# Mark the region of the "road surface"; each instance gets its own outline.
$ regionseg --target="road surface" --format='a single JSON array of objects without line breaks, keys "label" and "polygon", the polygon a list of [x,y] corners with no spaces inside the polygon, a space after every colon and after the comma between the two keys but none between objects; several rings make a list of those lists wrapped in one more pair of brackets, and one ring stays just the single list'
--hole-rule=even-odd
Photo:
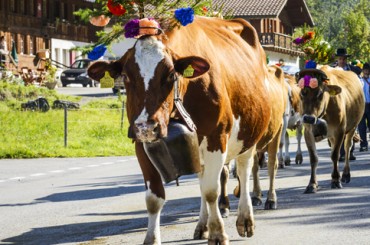
[{"label": "road surface", "polygon": [[[48,159],[11,160],[0,160],[0,244],[80,244],[87,245],[108,244],[113,245],[126,244],[130,245],[141,244],[144,240],[147,222],[144,198],[145,194],[143,182],[135,156],[127,157]],[[318,145],[320,162],[318,172],[318,177],[320,188],[318,194],[302,194],[309,180],[308,155],[304,144],[304,165],[292,165],[278,171],[277,180],[278,210],[265,211],[262,206],[255,208],[256,235],[250,238],[240,238],[235,229],[237,199],[230,194],[232,208],[229,218],[225,219],[225,225],[231,244],[266,245],[327,244],[370,244],[370,169],[369,152],[356,152],[357,161],[352,162],[351,169],[352,178],[350,183],[344,185],[343,189],[330,189],[331,164],[329,160],[329,150],[325,141]],[[166,185],[167,201],[161,216],[161,224],[162,244],[180,245],[197,244],[207,244],[205,240],[196,241],[192,239],[199,212],[199,188],[197,178],[193,175],[180,177],[180,187],[172,183]],[[265,196],[268,187],[267,170],[263,169],[261,173],[263,191]],[[237,182],[232,177],[228,185],[231,193]],[[294,143],[291,152],[296,151]]]}]

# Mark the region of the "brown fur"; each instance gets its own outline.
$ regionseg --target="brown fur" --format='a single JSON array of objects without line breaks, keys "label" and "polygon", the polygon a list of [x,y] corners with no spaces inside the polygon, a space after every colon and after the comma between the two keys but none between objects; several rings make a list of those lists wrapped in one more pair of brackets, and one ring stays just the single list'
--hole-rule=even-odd
[{"label": "brown fur", "polygon": [[[135,121],[145,106],[149,119],[147,124],[159,126],[159,138],[167,135],[167,125],[171,116],[180,117],[174,108],[173,78],[172,74],[175,69],[178,75],[186,68],[187,62],[191,61],[195,70],[195,75],[190,78],[179,77],[179,84],[184,106],[196,125],[198,137],[200,141],[207,139],[207,151],[225,153],[235,118],[240,120],[239,131],[237,137],[243,144],[237,152],[229,153],[228,158],[241,157],[240,161],[246,169],[249,155],[238,155],[250,149],[253,154],[254,145],[263,137],[267,144],[268,139],[275,136],[267,131],[268,126],[273,130],[279,127],[271,117],[277,113],[273,108],[276,102],[268,92],[273,89],[264,84],[269,75],[266,68],[266,58],[263,50],[258,41],[258,35],[252,26],[244,20],[240,19],[231,21],[214,18],[196,17],[193,23],[185,27],[174,29],[165,36],[151,37],[143,37],[139,42],[153,38],[157,38],[162,41],[165,46],[165,57],[160,63],[156,64],[154,77],[150,80],[149,89],[145,91],[142,77],[139,72],[139,68],[135,60],[135,47],[129,50],[119,61],[109,64],[98,62],[89,67],[89,76],[98,81],[107,70],[114,79],[121,75],[127,76],[125,83],[127,94],[127,111],[132,137],[137,141],[137,133]],[[164,196],[159,176],[155,169],[142,149],[142,143],[136,142],[136,151],[144,176],[145,181],[150,183],[149,189],[160,198]],[[228,239],[223,227],[222,220],[216,218],[207,223],[201,217],[196,229],[194,237],[201,238],[209,228],[210,243],[226,243]],[[241,236],[252,236],[254,229],[253,211],[248,204],[242,206],[237,221],[237,229]],[[202,197],[208,197],[208,205],[213,205],[219,186],[217,180],[204,176],[211,184],[207,185],[208,190],[202,191]],[[242,182],[245,197],[249,197],[247,181]],[[149,243],[156,239],[151,232],[144,241]],[[211,163],[206,163],[204,168],[215,168]],[[218,217],[215,213],[211,217]]]},{"label": "brown fur", "polygon": [[[320,69],[329,77],[327,84],[323,83],[318,89],[311,89],[307,88],[301,92],[304,96],[302,96],[302,114],[318,116],[324,111],[323,118],[328,123],[328,139],[331,145],[331,158],[333,163],[332,182],[332,188],[341,188],[340,177],[338,166],[339,151],[345,137],[346,162],[343,172],[342,181],[347,183],[350,181],[349,158],[349,149],[352,144],[352,139],[358,124],[362,117],[365,103],[361,83],[356,74],[350,71],[345,71],[325,66]],[[312,193],[317,191],[317,187],[316,170],[318,162],[318,158],[314,146],[315,142],[310,125],[305,124],[305,139],[310,156],[311,168],[311,176],[309,184],[306,189],[306,193]],[[318,100],[318,92],[323,92],[322,100]],[[334,93],[331,97],[329,93]]]}]

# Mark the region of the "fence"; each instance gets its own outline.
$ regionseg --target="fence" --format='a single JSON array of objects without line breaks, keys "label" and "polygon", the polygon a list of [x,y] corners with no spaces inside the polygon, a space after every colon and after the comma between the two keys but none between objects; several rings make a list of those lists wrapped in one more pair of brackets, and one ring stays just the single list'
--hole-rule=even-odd
[{"label": "fence", "polygon": [[38,157],[47,156],[51,157],[84,156],[133,155],[133,145],[130,139],[127,138],[127,130],[128,124],[127,119],[124,115],[125,113],[123,105],[121,108],[86,108],[75,110],[69,110],[65,109],[57,110],[52,109],[47,112],[5,110],[0,107],[0,158],[18,157]]}]

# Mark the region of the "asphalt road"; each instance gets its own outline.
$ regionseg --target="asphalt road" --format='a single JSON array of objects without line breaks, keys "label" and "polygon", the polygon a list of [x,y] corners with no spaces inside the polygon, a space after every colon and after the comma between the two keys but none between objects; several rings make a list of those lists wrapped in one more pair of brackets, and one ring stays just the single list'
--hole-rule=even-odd
[{"label": "asphalt road", "polygon": [[[142,177],[135,157],[110,157],[104,158],[55,159],[0,160],[0,244],[82,244],[86,245],[107,244],[142,244],[145,236],[147,220],[144,198],[145,194]],[[315,194],[302,194],[309,180],[308,156],[305,150],[303,166],[294,165],[279,170],[276,183],[278,199],[278,210],[266,211],[260,206],[255,209],[256,230],[253,238],[242,238],[238,236],[235,228],[237,199],[230,194],[232,209],[229,218],[225,219],[225,225],[231,244],[263,245],[268,244],[278,245],[315,244],[370,244],[370,169],[369,152],[356,153],[358,160],[352,162],[351,169],[352,180],[341,189],[330,190],[331,163],[329,163],[329,150],[325,141],[318,145],[320,162],[318,172],[319,192]],[[180,187],[172,183],[166,185],[167,201],[161,217],[162,244],[207,244],[205,240],[198,241],[192,240],[193,232],[198,218],[200,194],[197,178],[192,175],[180,177]],[[265,196],[268,187],[267,170],[261,172],[262,184]],[[236,184],[236,180],[232,178],[228,184],[230,193]],[[290,152],[294,152],[296,145],[294,144]]]}]

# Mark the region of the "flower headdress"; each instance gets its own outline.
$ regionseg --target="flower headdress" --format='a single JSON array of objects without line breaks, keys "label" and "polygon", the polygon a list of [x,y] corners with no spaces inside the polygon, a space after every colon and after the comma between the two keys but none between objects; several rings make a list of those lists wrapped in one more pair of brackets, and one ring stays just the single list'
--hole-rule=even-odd
[{"label": "flower headdress", "polygon": [[211,0],[188,0],[166,1],[158,1],[106,0],[96,0],[94,5],[100,5],[100,7],[96,6],[94,9],[81,9],[75,13],[83,20],[99,27],[103,27],[109,23],[114,21],[110,32],[100,31],[97,32],[98,42],[84,47],[77,48],[84,54],[89,54],[93,58],[99,58],[97,54],[104,55],[103,47],[107,48],[112,43],[125,37],[126,38],[138,38],[144,35],[157,35],[163,33],[162,29],[169,30],[176,27],[186,26],[194,21],[194,15],[210,15],[214,12]]},{"label": "flower headdress", "polygon": [[[303,51],[305,55],[305,59],[308,61],[312,61],[318,64],[327,64],[333,61],[335,56],[334,54],[334,50],[328,42],[324,40],[323,36],[318,28],[314,28],[309,30],[306,26],[298,30],[298,33],[302,33],[292,41],[299,49]],[[312,66],[308,68],[313,68]]]}]

